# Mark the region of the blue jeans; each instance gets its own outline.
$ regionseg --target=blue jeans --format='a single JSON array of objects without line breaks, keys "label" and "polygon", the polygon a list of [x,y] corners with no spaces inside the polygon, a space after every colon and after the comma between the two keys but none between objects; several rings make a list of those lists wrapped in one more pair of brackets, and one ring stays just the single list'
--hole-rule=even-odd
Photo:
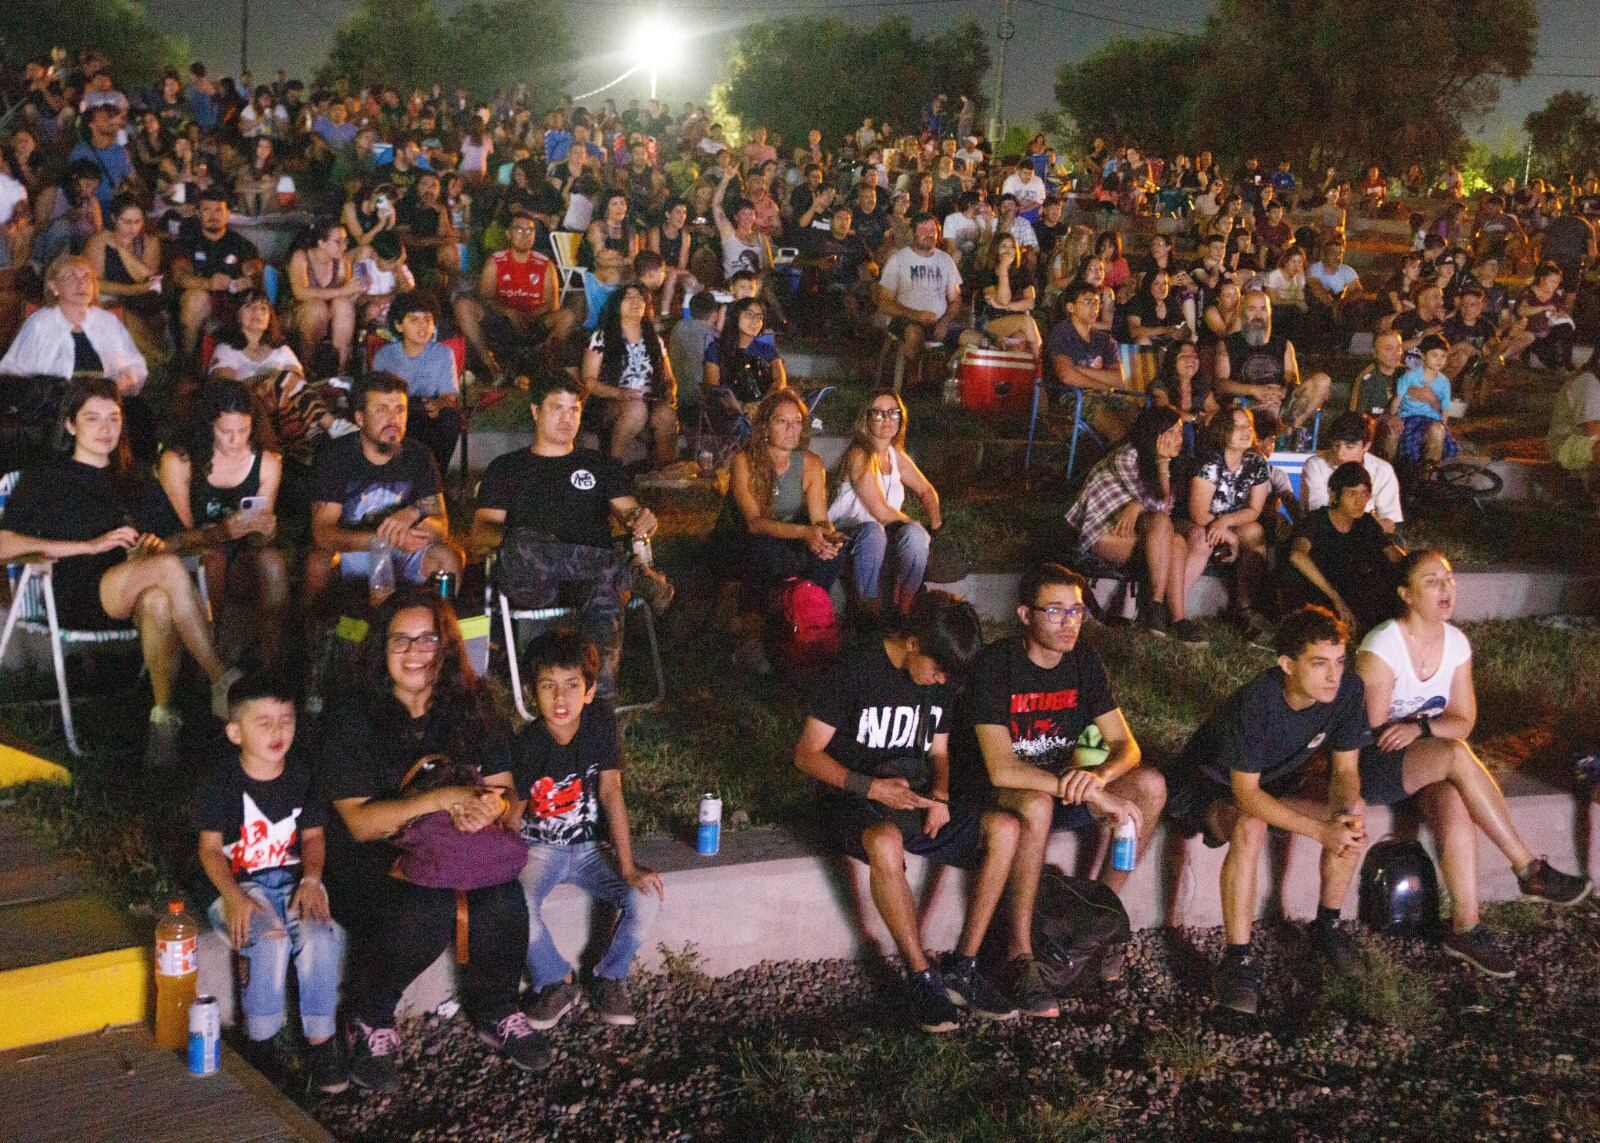
[{"label": "blue jeans", "polygon": [[620,911],[619,922],[605,954],[595,971],[598,978],[625,979],[645,934],[657,915],[661,902],[653,893],[640,891],[629,885],[597,841],[562,845],[534,843],[529,848],[529,858],[519,878],[528,904],[529,922],[528,969],[534,988],[543,988],[562,980],[574,969],[555,946],[541,913],[542,902],[558,884],[569,883]]},{"label": "blue jeans", "polygon": [[[283,1027],[287,973],[291,954],[294,960],[303,1030],[309,1041],[323,1041],[334,1034],[345,940],[343,931],[336,923],[303,920],[289,911],[289,902],[300,880],[296,869],[268,869],[240,881],[240,888],[268,911],[252,914],[249,940],[235,955],[242,963],[236,965],[247,1036],[255,1042],[270,1039]],[[207,912],[212,925],[226,936],[229,931],[223,902],[219,896]]]},{"label": "blue jeans", "polygon": [[928,560],[930,535],[921,524],[914,522],[891,525],[887,528],[875,520],[851,526],[847,551],[851,565],[853,586],[858,599],[877,601],[884,597],[883,573],[886,563],[893,567],[893,596],[890,602],[896,606],[909,601],[921,587]]}]

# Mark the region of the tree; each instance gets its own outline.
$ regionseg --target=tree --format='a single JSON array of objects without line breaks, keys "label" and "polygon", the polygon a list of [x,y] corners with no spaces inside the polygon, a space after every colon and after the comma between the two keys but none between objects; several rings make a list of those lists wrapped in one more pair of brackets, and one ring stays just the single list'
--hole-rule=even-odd
[{"label": "tree", "polygon": [[1058,72],[1055,89],[1058,102],[1073,115],[1085,144],[1097,136],[1135,141],[1157,153],[1169,154],[1186,149],[1191,138],[1191,85],[1202,48],[1200,36],[1181,36],[1144,40],[1117,39],[1076,65],[1063,65]]},{"label": "tree", "polygon": [[835,18],[795,18],[758,23],[742,31],[736,39],[725,83],[716,91],[716,102],[744,123],[765,125],[792,143],[803,140],[807,131],[816,126],[830,142],[857,127],[865,116],[888,120],[896,131],[920,132],[923,111],[936,93],[947,94],[951,116],[961,93],[977,99],[990,61],[985,35],[970,19],[933,38],[915,36],[908,21],[896,17],[865,30]]},{"label": "tree", "polygon": [[1550,97],[1544,107],[1527,115],[1524,124],[1540,167],[1556,179],[1571,173],[1580,176],[1600,165],[1600,116],[1596,112],[1594,99],[1589,94],[1565,89]]},{"label": "tree", "polygon": [[110,61],[113,76],[121,90],[128,91],[153,83],[167,66],[180,67],[187,63],[187,46],[185,40],[165,34],[154,25],[144,7],[127,0],[51,0],[46,19],[38,6],[17,2],[0,4],[0,43],[8,59],[48,55],[53,47],[62,47],[72,52],[85,47],[96,49]]}]

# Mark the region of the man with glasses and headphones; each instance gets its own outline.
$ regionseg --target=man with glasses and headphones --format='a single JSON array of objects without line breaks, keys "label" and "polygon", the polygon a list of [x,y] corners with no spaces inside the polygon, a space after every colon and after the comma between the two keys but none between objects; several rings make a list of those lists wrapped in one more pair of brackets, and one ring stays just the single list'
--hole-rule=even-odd
[{"label": "man with glasses and headphones", "polygon": [[[1023,631],[989,645],[971,670],[958,721],[958,746],[965,750],[963,778],[981,783],[980,770],[995,789],[998,805],[1021,818],[1022,831],[1009,882],[1012,923],[1008,955],[1013,999],[1027,1016],[1045,1018],[1059,1016],[1059,1006],[1033,958],[1032,926],[1047,843],[1053,829],[1083,830],[1104,823],[1112,828],[1131,820],[1138,834],[1137,855],[1142,858],[1166,799],[1166,783],[1158,770],[1141,766],[1141,751],[1115,699],[1099,652],[1079,640],[1085,618],[1085,579],[1057,562],[1034,565],[1022,578],[1017,613]],[[1124,950],[1114,947],[1102,961],[1102,978],[1120,978]],[[1130,875],[1106,862],[1099,879],[1117,892]]]}]

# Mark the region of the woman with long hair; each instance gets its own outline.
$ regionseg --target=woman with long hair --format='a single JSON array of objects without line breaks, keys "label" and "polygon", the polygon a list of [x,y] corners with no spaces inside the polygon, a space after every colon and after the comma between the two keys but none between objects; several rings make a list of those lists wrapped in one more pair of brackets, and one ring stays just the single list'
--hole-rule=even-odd
[{"label": "woman with long hair", "polygon": [[1171,277],[1166,269],[1154,268],[1146,274],[1127,312],[1129,336],[1134,344],[1143,348],[1161,350],[1176,342],[1186,342],[1194,336],[1185,322],[1178,299],[1172,297]]},{"label": "woman with long hair", "polygon": [[[888,604],[898,613],[907,613],[924,577],[930,542],[929,530],[903,511],[907,490],[917,496],[934,532],[943,525],[938,492],[905,450],[908,411],[899,394],[881,391],[873,395],[855,419],[851,441],[839,462],[839,485],[828,511],[828,521],[849,536],[847,551],[852,571],[851,581],[857,603],[872,615],[880,612],[888,586]],[[886,564],[892,568],[892,576],[884,577]]]},{"label": "woman with long hair", "polygon": [[673,461],[677,440],[676,385],[669,359],[649,313],[646,288],[637,282],[621,286],[606,304],[599,327],[589,340],[581,375],[591,397],[599,397],[611,409],[609,456],[621,460],[633,440],[649,425],[652,430],[652,460],[657,469]]},{"label": "woman with long hair", "polygon": [[1218,412],[1219,404],[1202,369],[1199,349],[1192,341],[1177,341],[1168,345],[1163,353],[1159,370],[1151,386],[1153,404],[1170,407],[1177,411],[1183,423],[1184,444],[1183,455],[1190,455],[1194,452],[1198,427]]},{"label": "woman with long hair", "polygon": [[243,381],[219,381],[209,385],[201,396],[198,414],[190,431],[161,453],[157,474],[177,529],[166,537],[169,544],[189,550],[199,549],[212,600],[226,602],[253,595],[255,620],[250,629],[261,664],[276,663],[281,640],[282,612],[287,596],[287,575],[283,552],[271,545],[276,533],[278,493],[283,471],[281,455],[275,450],[270,422],[256,395]]},{"label": "woman with long hair", "polygon": [[1200,465],[1188,490],[1187,514],[1190,521],[1188,540],[1190,560],[1202,570],[1216,548],[1224,548],[1224,558],[1237,564],[1232,594],[1238,615],[1249,630],[1264,626],[1254,607],[1267,558],[1267,534],[1260,519],[1271,487],[1268,461],[1258,449],[1254,417],[1249,409],[1231,405],[1223,407],[1208,421],[1200,435],[1199,448]]},{"label": "woman with long hair", "polygon": [[602,249],[614,250],[630,261],[643,247],[642,235],[629,216],[629,201],[625,190],[615,190],[601,196],[599,212],[586,228],[582,260],[586,266],[593,268],[595,255]]},{"label": "woman with long hair", "polygon": [[1239,332],[1243,326],[1242,293],[1238,283],[1231,277],[1225,277],[1213,292],[1204,314],[1205,330],[1201,340],[1211,347]]},{"label": "woman with long hair", "polygon": [[232,321],[216,344],[208,374],[213,380],[238,380],[248,382],[261,397],[284,459],[307,474],[317,446],[336,421],[331,409],[307,385],[304,367],[284,339],[271,301],[263,291],[254,288],[240,295]]},{"label": "woman with long hair", "polygon": [[1011,233],[999,233],[990,246],[992,261],[980,273],[978,282],[983,300],[983,332],[1003,344],[1014,339],[1020,339],[1034,357],[1040,356],[1043,340],[1038,326],[1032,315],[1037,297],[1037,288],[1023,256],[1022,248]]},{"label": "woman with long hair", "polygon": [[187,650],[212,684],[214,710],[232,681],[215,652],[194,584],[179,558],[166,552],[161,540],[136,524],[135,510],[140,501],[123,436],[122,398],[114,381],[103,377],[79,377],[68,383],[60,414],[72,452],[55,463],[25,470],[7,502],[0,528],[0,562],[28,553],[54,559],[53,584],[59,622],[66,628],[96,630],[136,626],[155,703],[150,713],[149,759],[163,765],[176,761],[177,736],[182,722],[172,702],[183,649]]},{"label": "woman with long hair", "polygon": [[1101,293],[1101,307],[1093,328],[1111,332],[1115,323],[1118,307],[1116,291],[1106,284],[1104,262],[1097,254],[1089,254],[1080,259],[1076,276],[1061,297],[1070,296],[1074,287],[1081,283],[1093,286]]},{"label": "woman with long hair", "polygon": [[661,255],[665,271],[665,279],[662,288],[662,315],[667,316],[677,313],[677,302],[699,291],[700,285],[688,267],[694,250],[694,236],[688,228],[688,206],[682,199],[672,198],[666,203],[659,225],[651,228],[647,238],[648,249]]},{"label": "woman with long hair", "polygon": [[784,363],[772,338],[763,335],[766,308],[758,297],[749,297],[735,302],[725,316],[720,336],[707,343],[703,364],[703,386],[714,393],[731,413],[753,416],[757,404],[769,393],[787,387],[787,375]]},{"label": "woman with long hair", "polygon": [[355,299],[365,292],[365,284],[355,276],[348,251],[349,237],[345,227],[339,220],[330,216],[317,219],[304,234],[288,265],[288,279],[294,303],[293,324],[302,352],[309,352],[324,340],[330,340],[336,353],[339,375],[347,374],[356,324]]},{"label": "woman with long hair", "polygon": [[1141,605],[1139,620],[1152,634],[1174,637],[1190,645],[1203,645],[1207,640],[1186,613],[1186,593],[1204,569],[1204,560],[1194,567],[1185,537],[1172,521],[1178,495],[1172,468],[1182,449],[1182,426],[1176,409],[1158,405],[1142,410],[1125,440],[1096,464],[1065,518],[1068,528],[1076,533],[1078,552],[1122,568],[1139,556],[1149,587],[1148,602]]},{"label": "woman with long hair", "polygon": [[[279,198],[284,176],[280,169],[275,141],[267,135],[259,135],[247,143],[248,154],[246,162],[235,177],[233,187],[233,200],[237,210],[242,214],[256,216],[280,213],[286,208]],[[292,180],[286,185],[292,188]]]},{"label": "woman with long hair", "polygon": [[118,299],[128,329],[145,360],[163,363],[169,355],[165,349],[166,311],[162,290],[161,245],[158,234],[146,230],[146,215],[138,200],[130,194],[118,194],[111,203],[109,226],[89,239],[84,252],[95,270],[100,295]]}]

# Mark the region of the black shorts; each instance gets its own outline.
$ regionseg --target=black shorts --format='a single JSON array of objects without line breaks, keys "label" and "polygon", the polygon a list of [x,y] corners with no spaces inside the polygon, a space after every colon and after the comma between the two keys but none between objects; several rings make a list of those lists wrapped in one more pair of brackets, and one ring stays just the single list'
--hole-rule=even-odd
[{"label": "black shorts", "polygon": [[1408,798],[1403,781],[1403,762],[1406,751],[1384,751],[1374,743],[1362,748],[1359,758],[1360,792],[1365,804],[1391,806]]},{"label": "black shorts", "polygon": [[972,801],[951,802],[949,822],[932,838],[922,833],[923,812],[894,811],[869,799],[824,788],[819,790],[817,798],[821,833],[829,848],[864,862],[869,861],[861,840],[865,830],[886,821],[893,821],[900,830],[906,853],[923,857],[938,864],[970,870],[977,865],[983,853],[981,822],[985,807]]},{"label": "black shorts", "polygon": [[1097,821],[1086,805],[1081,804],[1071,804],[1058,801],[1053,809],[1052,830],[1062,830],[1074,832],[1097,825]]},{"label": "black shorts", "polygon": [[[1231,788],[1208,780],[1201,774],[1178,775],[1163,771],[1167,784],[1167,800],[1163,813],[1182,838],[1200,835],[1208,847],[1217,848],[1228,845],[1228,837],[1220,837],[1211,832],[1208,820],[1211,807],[1220,802],[1233,802]],[[1310,774],[1307,768],[1263,788],[1271,796],[1281,798],[1296,795]]]},{"label": "black shorts", "polygon": [[520,332],[511,320],[498,311],[485,307],[485,313],[481,324],[485,338],[499,353],[515,348],[533,348],[545,342],[549,331],[547,314],[531,314],[526,317],[529,329],[526,335]]}]

